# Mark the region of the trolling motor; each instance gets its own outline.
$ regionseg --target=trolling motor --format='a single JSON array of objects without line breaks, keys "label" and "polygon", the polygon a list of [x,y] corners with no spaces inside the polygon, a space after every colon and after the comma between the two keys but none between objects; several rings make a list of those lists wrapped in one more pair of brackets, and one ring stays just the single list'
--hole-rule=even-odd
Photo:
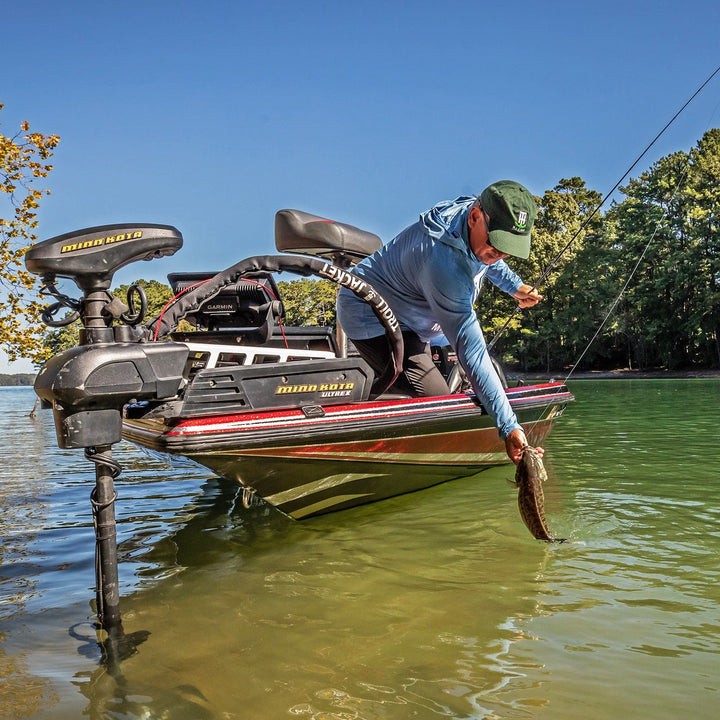
[{"label": "trolling motor", "polygon": [[[268,272],[286,271],[328,279],[349,289],[369,303],[385,330],[392,360],[374,382],[384,390],[392,384],[402,368],[403,340],[398,321],[386,301],[367,283],[351,275],[345,268],[315,257],[256,256],[248,258],[209,278],[187,292],[161,315],[143,323],[146,305],[137,285],[128,292],[128,306],[108,293],[115,271],[131,262],[174,254],[182,245],[182,235],[172,226],[124,224],[95,227],[55,237],[33,246],[24,256],[27,269],[43,278],[43,291],[56,299],[42,314],[46,324],[55,327],[82,321],[79,344],[54,356],[42,368],[35,381],[36,394],[53,409],[58,446],[62,448],[84,448],[86,457],[96,464],[96,485],[91,495],[96,535],[96,589],[98,616],[103,627],[121,629],[120,622],[113,480],[122,470],[112,457],[111,446],[122,438],[122,409],[131,402],[172,400],[186,388],[189,350],[186,344],[165,341],[185,316],[215,315],[222,306],[223,290],[245,278],[265,278]],[[369,234],[352,227],[290,210],[281,212],[291,224],[281,224],[277,248],[292,252],[308,252],[325,257],[325,249],[337,263],[360,253]],[[55,284],[58,278],[71,278],[84,294],[78,301],[60,293]],[[309,233],[299,219],[320,227],[322,232]],[[270,303],[266,309],[269,315],[280,312],[280,303]],[[233,322],[238,320],[237,308],[230,309]],[[55,317],[64,309],[72,311],[59,319]],[[219,293],[221,298],[217,307],[211,303]],[[370,236],[370,241],[379,243],[377,236]],[[137,298],[140,308],[133,308]]]},{"label": "trolling motor", "polygon": [[[120,224],[94,227],[57,236],[31,247],[25,255],[26,268],[43,279],[43,291],[57,300],[44,311],[43,320],[52,327],[67,325],[78,319],[82,322],[79,344],[52,357],[42,368],[35,381],[35,391],[45,404],[52,406],[59,448],[84,448],[86,457],[96,465],[96,484],[91,496],[96,536],[96,584],[97,612],[101,625],[107,629],[120,626],[117,554],[114,503],[117,496],[112,483],[122,469],[112,457],[111,445],[121,440],[123,405],[135,401],[173,398],[181,387],[188,354],[187,346],[177,343],[142,343],[142,334],[136,327],[144,318],[146,302],[139,286],[129,292],[127,306],[109,293],[114,273],[129,263],[172,255],[182,246],[182,234],[172,226],[148,224]],[[55,284],[58,278],[72,279],[83,293],[82,298],[73,299],[59,292]],[[63,308],[72,312],[62,318],[55,318]],[[137,299],[140,308],[133,308]]]}]

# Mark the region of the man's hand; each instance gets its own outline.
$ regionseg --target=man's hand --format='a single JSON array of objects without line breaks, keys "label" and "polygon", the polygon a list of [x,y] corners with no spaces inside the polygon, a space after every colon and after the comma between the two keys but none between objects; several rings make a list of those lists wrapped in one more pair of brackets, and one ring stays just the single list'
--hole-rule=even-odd
[{"label": "man's hand", "polygon": [[527,308],[536,305],[539,301],[543,299],[543,296],[539,294],[537,290],[531,286],[523,284],[514,294],[513,297],[519,301],[519,306],[522,308]]},{"label": "man's hand", "polygon": [[[517,429],[508,434],[505,440],[507,456],[517,465],[522,458],[523,448],[528,445],[527,439],[523,431],[519,429]],[[541,458],[544,454],[544,448],[537,447],[536,449]]]}]

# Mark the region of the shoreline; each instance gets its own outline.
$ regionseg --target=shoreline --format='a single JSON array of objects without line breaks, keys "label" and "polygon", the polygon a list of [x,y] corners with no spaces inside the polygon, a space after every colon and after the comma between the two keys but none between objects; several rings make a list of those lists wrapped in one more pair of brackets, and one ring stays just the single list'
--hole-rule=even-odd
[{"label": "shoreline", "polygon": [[[681,371],[649,370],[631,370],[626,368],[607,371],[592,371],[574,372],[568,380],[605,379],[697,379],[720,378],[720,370],[704,369]],[[568,372],[563,370],[546,373],[529,373],[506,371],[507,380],[542,381],[551,378],[558,380],[564,380]]]},{"label": "shoreline", "polygon": [[[648,370],[631,370],[627,368],[620,369],[574,372],[568,380],[629,379],[705,379],[720,378],[720,369],[703,369],[683,371]],[[567,374],[567,370],[553,371],[547,373],[506,370],[505,375],[509,382],[515,382],[520,381],[538,383],[549,381],[565,381]],[[0,375],[0,387],[32,387],[35,375],[27,373],[5,373]],[[22,377],[23,382],[6,382],[11,378],[18,380]]]}]

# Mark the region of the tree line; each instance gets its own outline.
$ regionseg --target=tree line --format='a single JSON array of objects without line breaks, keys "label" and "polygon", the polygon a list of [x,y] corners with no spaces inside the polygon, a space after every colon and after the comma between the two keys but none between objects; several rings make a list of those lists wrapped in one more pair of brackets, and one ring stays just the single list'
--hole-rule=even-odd
[{"label": "tree line", "polygon": [[[482,290],[476,310],[488,341],[510,320],[493,351],[501,362],[524,371],[552,372],[575,367],[591,370],[664,368],[670,370],[720,367],[720,127],[707,131],[692,150],[669,153],[619,189],[623,199],[615,200],[603,214],[596,211],[603,197],[578,177],[563,179],[539,198],[530,259],[523,261],[510,258],[509,264],[531,285],[555,262],[539,289],[545,299],[535,308],[513,315],[517,303],[490,284]],[[328,304],[328,287],[325,283],[304,280],[280,284],[286,307],[293,307],[292,324],[312,323],[334,325],[334,309]]]},{"label": "tree line", "polygon": [[[523,370],[544,371],[572,367],[582,355],[581,369],[647,368],[683,369],[720,367],[720,128],[707,131],[691,151],[670,153],[620,189],[624,198],[613,203],[604,215],[596,214],[560,260],[541,288],[544,301],[512,322],[505,336],[498,343],[504,360],[515,360]],[[580,178],[564,179],[540,198],[531,258],[513,265],[528,283],[537,278],[598,205],[600,194],[587,189]],[[479,309],[485,331],[490,337],[509,315],[513,305],[496,291]]]},{"label": "tree line", "polygon": [[[488,340],[510,321],[493,350],[498,359],[523,371],[553,372],[579,365],[580,369],[651,368],[680,369],[720,367],[720,127],[707,131],[691,150],[670,153],[619,189],[620,196],[603,212],[596,211],[603,198],[579,177],[563,179],[539,198],[530,259],[508,261],[527,283],[533,284],[552,263],[552,270],[539,288],[545,299],[534,308],[514,315],[515,301],[489,284],[479,296],[478,317]],[[77,342],[77,326],[47,332],[39,326],[40,303],[28,293],[37,287],[37,279],[25,272],[21,260],[29,242],[34,241],[39,199],[47,192],[34,187],[53,169],[48,161],[60,138],[30,132],[25,122],[13,137],[0,136],[0,188],[13,207],[11,216],[0,220],[0,346],[11,358],[28,357],[37,362]],[[300,280],[280,283],[288,325],[335,325],[334,287],[326,281]],[[167,285],[140,280],[148,294],[151,315],[173,294]],[[124,300],[126,286],[112,291]],[[574,238],[565,252],[558,254]]]},{"label": "tree line", "polygon": [[[614,201],[604,213],[595,212],[603,197],[578,177],[563,179],[539,198],[530,259],[523,261],[510,259],[509,264],[530,284],[539,278],[550,263],[557,262],[540,288],[545,299],[533,309],[513,315],[516,302],[490,284],[480,293],[477,313],[487,339],[491,339],[512,315],[508,328],[499,339],[493,351],[501,362],[527,372],[554,372],[575,366],[587,370],[664,368],[670,370],[720,367],[720,129],[711,129],[689,152],[677,151],[659,160],[620,189],[623,199]],[[285,308],[285,322],[290,325],[335,325],[334,287],[330,282],[303,279],[278,283]],[[149,291],[151,313],[171,296],[170,288],[154,281],[140,281]],[[64,330],[46,334],[46,344],[55,352],[73,343],[75,332]],[[126,286],[113,291],[123,299]],[[575,237],[565,252],[559,253]]]},{"label": "tree line", "polygon": [[28,373],[16,373],[14,374],[0,373],[0,387],[11,386],[32,386],[36,375]]}]

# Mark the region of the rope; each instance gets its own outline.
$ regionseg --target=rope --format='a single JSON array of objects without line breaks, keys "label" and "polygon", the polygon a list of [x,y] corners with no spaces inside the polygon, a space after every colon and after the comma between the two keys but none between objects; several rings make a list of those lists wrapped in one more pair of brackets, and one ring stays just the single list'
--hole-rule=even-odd
[{"label": "rope", "polygon": [[94,447],[85,448],[85,457],[89,460],[97,465],[101,465],[110,469],[113,480],[121,474],[122,469],[120,464],[111,457],[103,453],[98,453]]}]

